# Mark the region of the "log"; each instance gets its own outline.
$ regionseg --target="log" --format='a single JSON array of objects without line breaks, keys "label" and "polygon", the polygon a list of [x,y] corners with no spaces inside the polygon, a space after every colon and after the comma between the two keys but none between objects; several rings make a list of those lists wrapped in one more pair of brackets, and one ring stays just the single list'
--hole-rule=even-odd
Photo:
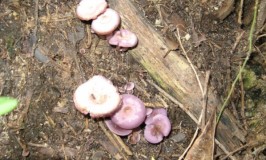
[{"label": "log", "polygon": [[[158,84],[171,95],[183,104],[183,110],[190,114],[198,119],[202,109],[202,96],[195,74],[186,59],[176,52],[169,54],[166,58],[162,58],[169,49],[165,41],[158,31],[155,30],[153,26],[149,24],[147,19],[142,14],[135,6],[131,0],[109,0],[110,7],[119,12],[122,20],[122,27],[131,30],[137,34],[139,41],[138,46],[130,51],[135,60],[144,66],[144,67]],[[216,138],[227,150],[231,151],[242,145],[241,141],[245,141],[243,133],[237,126],[235,122],[235,119],[227,109],[221,118],[221,120],[217,128]],[[217,107],[218,113],[221,107],[221,103],[218,98],[209,87],[207,107],[209,114],[214,107]],[[204,74],[198,72],[201,83],[204,84]]]}]

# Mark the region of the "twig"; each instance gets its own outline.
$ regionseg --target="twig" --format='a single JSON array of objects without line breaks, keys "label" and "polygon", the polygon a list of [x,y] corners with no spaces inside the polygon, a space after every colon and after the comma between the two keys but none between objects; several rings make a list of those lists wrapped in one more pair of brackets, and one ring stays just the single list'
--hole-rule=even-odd
[{"label": "twig", "polygon": [[39,4],[39,0],[35,0],[35,12],[34,10],[35,16],[35,26],[33,32],[33,38],[34,36],[33,40],[33,44],[32,48],[31,55],[34,56],[36,47],[37,45],[37,38],[38,24],[39,15],[38,13],[39,9],[38,8]]},{"label": "twig", "polygon": [[239,80],[240,81],[241,95],[241,110],[240,115],[241,113],[241,118],[244,124],[244,128],[247,130],[248,129],[247,125],[248,127],[245,114],[245,94],[243,81],[242,76],[241,74]]},{"label": "twig", "polygon": [[242,31],[239,33],[238,34],[236,38],[236,40],[232,48],[231,53],[232,55],[235,50],[240,41],[243,36],[245,32],[246,31]]},{"label": "twig", "polygon": [[223,113],[225,109],[232,94],[236,84],[240,77],[240,76],[242,73],[244,69],[252,51],[253,39],[253,33],[255,29],[255,27],[257,16],[258,0],[255,1],[254,11],[254,15],[253,20],[250,31],[248,39],[249,41],[249,47],[246,58],[245,59],[235,79],[233,82],[229,92],[222,106],[219,114],[217,118],[217,124],[218,124]]},{"label": "twig", "polygon": [[160,92],[162,93],[164,97],[168,98],[170,100],[174,103],[178,105],[181,109],[185,111],[195,123],[199,124],[199,123],[197,119],[189,110],[184,107],[182,103],[181,103],[172,96],[165,91],[157,85],[151,81],[149,80],[147,80],[148,82],[149,83],[153,86]]},{"label": "twig", "polygon": [[91,29],[89,25],[86,25],[87,39],[86,47],[89,48],[90,48],[92,44],[92,40]]},{"label": "twig", "polygon": [[257,155],[261,152],[263,152],[266,148],[266,144],[264,144],[254,149],[255,150],[251,153],[256,156]]},{"label": "twig", "polygon": [[198,126],[193,136],[192,140],[191,140],[189,145],[183,153],[179,158],[178,160],[182,160],[189,150],[193,144],[196,139],[200,129]]},{"label": "twig", "polygon": [[113,136],[117,141],[123,149],[127,154],[127,155],[131,155],[130,156],[134,154],[132,152],[127,145],[125,145],[125,144],[121,139],[120,137],[115,134],[113,134]]},{"label": "twig", "polygon": [[40,144],[29,142],[30,143],[26,143],[30,146],[42,148],[47,148],[49,145],[46,143]]},{"label": "twig", "polygon": [[252,142],[254,143],[251,142],[251,143],[246,144],[238,148],[231,152],[227,153],[227,155],[220,160],[225,160],[226,159],[230,156],[236,153],[237,152],[242,150],[246,148],[252,146],[256,146],[254,145],[258,144],[258,142],[256,143]]},{"label": "twig", "polygon": [[66,153],[64,144],[62,144],[62,148],[64,155],[64,160],[68,160]]},{"label": "twig", "polygon": [[111,142],[118,150],[123,158],[126,160],[127,158],[125,154],[123,153],[121,148],[117,142],[115,138],[114,140],[114,138],[107,130],[104,125],[102,121],[99,121],[99,125],[104,132],[105,134]]},{"label": "twig", "polygon": [[203,96],[202,111],[202,116],[201,127],[203,130],[204,125],[205,127],[206,121],[207,105],[207,101],[208,89],[208,84],[210,75],[210,71],[208,71],[207,70],[205,79],[204,92]]},{"label": "twig", "polygon": [[237,20],[239,24],[242,24],[242,18],[243,10],[243,6],[244,0],[240,0],[239,6],[238,9],[239,7],[239,12],[237,13],[238,19],[239,20]]},{"label": "twig", "polygon": [[24,122],[29,110],[30,105],[33,93],[33,89],[29,89],[26,94],[25,100],[25,104],[23,110],[20,114],[20,116],[17,121],[17,125],[20,126],[22,126],[23,121]]},{"label": "twig", "polygon": [[177,27],[177,35],[175,32],[175,35],[179,43],[184,55],[185,55],[185,56],[193,71],[195,75],[201,91],[202,95],[204,95],[203,88],[198,75],[196,70],[187,54],[187,52],[185,50],[181,41],[179,30]]},{"label": "twig", "polygon": [[12,11],[10,10],[6,10],[6,12],[0,14],[0,19],[12,13]]},{"label": "twig", "polygon": [[230,153],[220,142],[216,139],[215,138],[215,142],[218,147],[219,145],[219,148],[221,148],[225,154],[230,155],[228,157],[232,160],[238,160],[233,156],[228,154]]}]

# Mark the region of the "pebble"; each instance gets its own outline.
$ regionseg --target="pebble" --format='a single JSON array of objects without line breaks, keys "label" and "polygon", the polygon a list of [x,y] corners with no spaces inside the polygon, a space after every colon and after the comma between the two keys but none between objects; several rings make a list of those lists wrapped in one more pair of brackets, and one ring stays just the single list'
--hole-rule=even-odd
[{"label": "pebble", "polygon": [[186,135],[184,133],[180,132],[175,135],[171,137],[171,141],[172,140],[177,143],[181,142],[186,140]]}]

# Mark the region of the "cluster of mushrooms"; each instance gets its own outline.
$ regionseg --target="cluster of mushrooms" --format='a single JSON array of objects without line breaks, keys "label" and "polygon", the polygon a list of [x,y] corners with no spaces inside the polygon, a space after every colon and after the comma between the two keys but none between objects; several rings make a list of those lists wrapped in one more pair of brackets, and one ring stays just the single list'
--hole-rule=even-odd
[{"label": "cluster of mushrooms", "polygon": [[108,7],[106,0],[81,0],[77,7],[76,12],[76,13],[80,20],[88,21],[92,20],[91,24],[91,28],[92,32],[105,37],[110,45],[117,46],[117,49],[118,47],[120,51],[125,51],[129,48],[134,47],[137,45],[138,40],[136,35],[130,31],[125,29],[122,29],[115,31],[119,26],[120,24],[120,17],[118,13],[114,10]]},{"label": "cluster of mushrooms", "polygon": [[[80,85],[76,90],[74,94],[74,101],[76,109],[85,115],[89,114],[93,118],[103,118],[110,131],[120,136],[125,136],[130,135],[134,130],[139,130],[141,125],[145,123],[144,136],[147,141],[154,144],[161,142],[164,137],[168,136],[171,130],[171,126],[169,118],[167,116],[167,112],[164,108],[153,109],[145,107],[143,102],[137,97],[129,93],[119,93],[118,88],[108,79],[101,75],[95,75],[86,82]],[[76,11],[79,18],[87,21],[92,20],[91,27],[93,32],[102,36],[104,35],[110,44],[118,47],[122,51],[126,51],[128,48],[133,47],[137,44],[137,36],[133,33],[127,30],[123,29],[115,31],[120,23],[120,17],[117,12],[107,7],[107,2],[104,0],[81,0]],[[134,88],[134,84],[129,87],[125,87],[125,90],[129,90]]]}]

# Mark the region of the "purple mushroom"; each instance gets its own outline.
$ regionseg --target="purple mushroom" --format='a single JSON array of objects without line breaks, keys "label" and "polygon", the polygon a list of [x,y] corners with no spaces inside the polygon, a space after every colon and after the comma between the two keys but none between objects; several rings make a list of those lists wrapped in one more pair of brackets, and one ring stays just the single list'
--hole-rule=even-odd
[{"label": "purple mushroom", "polygon": [[157,109],[152,109],[152,111],[147,112],[147,117],[145,121],[145,124],[148,124],[152,122],[153,121],[153,117],[159,114],[161,114],[167,116],[167,112],[166,109],[162,108],[155,108]]},{"label": "purple mushroom", "polygon": [[122,93],[133,94],[133,90],[135,86],[136,85],[132,82],[128,82],[123,86],[118,88],[119,92]]},{"label": "purple mushroom", "polygon": [[129,94],[123,94],[122,97],[122,105],[120,109],[115,113],[111,116],[111,120],[117,125],[122,128],[127,129],[133,129],[141,125],[145,119],[146,115],[146,109],[142,101],[137,97],[133,95]]},{"label": "purple mushroom", "polygon": [[110,45],[114,45],[119,47],[121,51],[125,51],[129,48],[134,47],[137,45],[138,41],[138,39],[136,35],[130,31],[125,29],[121,29],[120,31],[116,31],[112,36],[110,36],[107,38]]},{"label": "purple mushroom", "polygon": [[154,144],[161,142],[164,139],[162,138],[168,136],[171,130],[171,125],[169,120],[167,116],[161,114],[157,114],[157,115],[153,117],[151,122],[148,124],[146,126],[144,130],[144,136],[147,141]]},{"label": "purple mushroom", "polygon": [[151,108],[147,108],[146,111],[146,115],[147,117],[152,113],[153,109]]},{"label": "purple mushroom", "polygon": [[116,134],[120,136],[125,136],[129,135],[132,131],[133,130],[124,129],[118,126],[109,119],[107,119],[104,121],[107,126],[109,129],[111,131]]}]

